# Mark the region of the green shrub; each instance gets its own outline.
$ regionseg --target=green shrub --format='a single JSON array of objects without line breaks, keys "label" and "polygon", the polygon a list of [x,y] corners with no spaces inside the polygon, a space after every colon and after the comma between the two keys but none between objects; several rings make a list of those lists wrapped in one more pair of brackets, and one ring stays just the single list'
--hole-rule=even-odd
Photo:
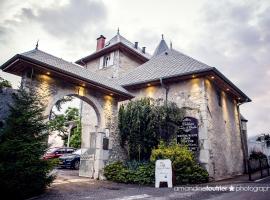
[{"label": "green shrub", "polygon": [[136,184],[145,185],[154,183],[155,173],[155,167],[154,163],[150,162],[139,162],[133,161],[125,164],[119,161],[106,165],[104,169],[104,174],[107,179],[111,181],[122,183],[132,183]]},{"label": "green shrub", "polygon": [[193,153],[188,150],[186,146],[179,145],[175,143],[168,146],[165,146],[163,142],[161,142],[161,143],[158,147],[158,148],[153,150],[151,156],[151,161],[155,161],[159,159],[169,159],[172,161],[172,165],[173,173],[175,176],[175,180],[176,184],[191,183],[201,183],[208,182],[208,172],[203,168],[196,163]]},{"label": "green shrub", "polygon": [[54,177],[51,173],[52,167],[49,161],[41,159],[48,147],[46,140],[48,136],[48,131],[49,129],[45,121],[46,118],[43,116],[44,110],[41,101],[41,97],[36,93],[30,90],[30,92],[20,89],[13,97],[13,104],[10,108],[10,114],[6,120],[6,125],[0,135],[0,192],[3,198],[5,196],[9,199],[25,199],[42,193],[46,188],[53,181]]}]

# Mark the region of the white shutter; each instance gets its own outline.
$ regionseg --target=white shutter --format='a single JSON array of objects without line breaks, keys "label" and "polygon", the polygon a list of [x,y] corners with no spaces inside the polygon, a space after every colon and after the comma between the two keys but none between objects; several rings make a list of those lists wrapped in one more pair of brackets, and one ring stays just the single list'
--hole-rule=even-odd
[{"label": "white shutter", "polygon": [[103,56],[99,58],[101,59],[100,60],[99,69],[102,69],[104,64],[104,56]]},{"label": "white shutter", "polygon": [[111,51],[110,56],[109,66],[112,66],[114,63],[114,52],[112,52]]}]

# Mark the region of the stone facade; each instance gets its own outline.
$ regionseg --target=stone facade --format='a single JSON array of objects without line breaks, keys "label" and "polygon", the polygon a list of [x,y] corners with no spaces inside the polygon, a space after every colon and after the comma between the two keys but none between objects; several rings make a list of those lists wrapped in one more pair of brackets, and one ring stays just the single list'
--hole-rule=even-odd
[{"label": "stone facade", "polygon": [[[95,158],[95,171],[94,178],[101,178],[102,170],[105,162],[109,159],[109,154],[111,159],[116,160],[122,159],[126,156],[119,150],[119,141],[117,137],[117,126],[118,100],[117,98],[106,94],[99,90],[92,88],[88,88],[73,84],[60,78],[37,73],[33,75],[32,79],[28,78],[26,72],[22,79],[22,85],[26,88],[34,88],[43,98],[43,102],[46,107],[45,114],[49,118],[50,112],[57,101],[66,96],[73,96],[83,100],[82,109],[83,109],[82,116],[82,148],[97,148]],[[109,148],[109,152],[102,151],[102,143],[100,143],[105,135],[105,131],[109,131],[109,139],[110,143]],[[91,146],[91,135],[95,140],[95,146]]]},{"label": "stone facade", "polygon": [[[168,95],[168,100],[176,103],[180,107],[186,108],[186,116],[197,118],[199,123],[199,161],[208,171],[211,178],[217,180],[226,178],[243,173],[244,171],[243,153],[241,141],[239,118],[239,114],[236,102],[229,97],[225,92],[221,92],[222,96],[221,97],[222,102],[221,107],[218,103],[217,89],[214,86],[210,80],[203,78],[195,78],[184,81],[167,84],[169,88]],[[156,99],[160,98],[165,100],[166,90],[159,85],[157,86],[148,86],[130,91],[135,97],[135,99],[139,99],[143,97],[150,97]]]},{"label": "stone facade", "polygon": [[114,54],[113,61],[113,65],[109,67],[102,67],[104,68],[100,69],[100,58],[97,58],[90,61],[85,64],[85,66],[88,70],[98,74],[100,74],[108,78],[119,78],[121,77],[135,68],[142,64],[142,62],[140,62],[131,58],[129,55],[119,50],[117,50],[113,52]]}]

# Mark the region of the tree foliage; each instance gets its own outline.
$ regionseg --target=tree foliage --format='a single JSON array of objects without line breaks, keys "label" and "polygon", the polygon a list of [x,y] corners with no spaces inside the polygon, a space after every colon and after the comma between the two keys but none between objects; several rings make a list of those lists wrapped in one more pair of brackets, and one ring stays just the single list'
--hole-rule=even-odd
[{"label": "tree foliage", "polygon": [[142,98],[142,99],[129,102],[126,106],[121,105],[119,111],[119,115],[118,126],[120,134],[122,147],[126,147],[128,151],[130,161],[131,160],[148,160],[151,154],[152,149],[158,145],[160,138],[168,142],[175,136],[179,125],[184,115],[184,110],[177,107],[175,103],[168,102],[170,103],[165,104],[161,101],[155,101],[149,98]]},{"label": "tree foliage", "polygon": [[74,128],[71,131],[70,146],[77,148],[80,147],[81,141],[81,129],[82,131],[78,108],[70,107],[68,107],[64,114],[54,115],[53,114],[53,118],[49,121],[50,130],[52,131],[56,131],[58,132],[58,136],[60,136],[64,142],[65,146],[67,144],[68,136],[68,131],[69,122],[73,122],[76,124]]},{"label": "tree foliage", "polygon": [[6,80],[1,77],[0,78],[0,89],[5,88],[5,87],[8,88],[12,88],[12,86],[10,82]]},{"label": "tree foliage", "polygon": [[10,114],[6,121],[6,125],[2,131],[0,141],[0,190],[2,196],[6,196],[10,199],[23,199],[40,193],[52,182],[53,178],[49,173],[52,167],[49,162],[41,159],[48,147],[46,142],[48,135],[48,127],[43,116],[44,108],[40,100],[41,98],[38,94],[32,91],[28,92],[21,88],[13,97],[13,103],[10,107]]},{"label": "tree foliage", "polygon": [[256,141],[263,142],[265,142],[266,146],[269,147],[270,147],[270,134],[262,134],[262,135],[257,137]]}]

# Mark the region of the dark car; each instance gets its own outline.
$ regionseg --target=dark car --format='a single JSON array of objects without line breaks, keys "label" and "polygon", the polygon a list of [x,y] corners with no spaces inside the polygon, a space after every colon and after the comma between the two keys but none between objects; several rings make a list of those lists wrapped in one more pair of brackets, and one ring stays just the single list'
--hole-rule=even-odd
[{"label": "dark car", "polygon": [[58,158],[63,155],[68,154],[70,154],[74,152],[75,150],[76,152],[76,149],[71,147],[56,147],[48,149],[46,153],[43,157],[43,159],[47,159]]},{"label": "dark car", "polygon": [[77,150],[71,154],[61,156],[60,158],[59,156],[59,166],[63,168],[72,168],[78,170],[80,165],[80,158],[81,154],[85,153],[86,149],[79,149]]}]

